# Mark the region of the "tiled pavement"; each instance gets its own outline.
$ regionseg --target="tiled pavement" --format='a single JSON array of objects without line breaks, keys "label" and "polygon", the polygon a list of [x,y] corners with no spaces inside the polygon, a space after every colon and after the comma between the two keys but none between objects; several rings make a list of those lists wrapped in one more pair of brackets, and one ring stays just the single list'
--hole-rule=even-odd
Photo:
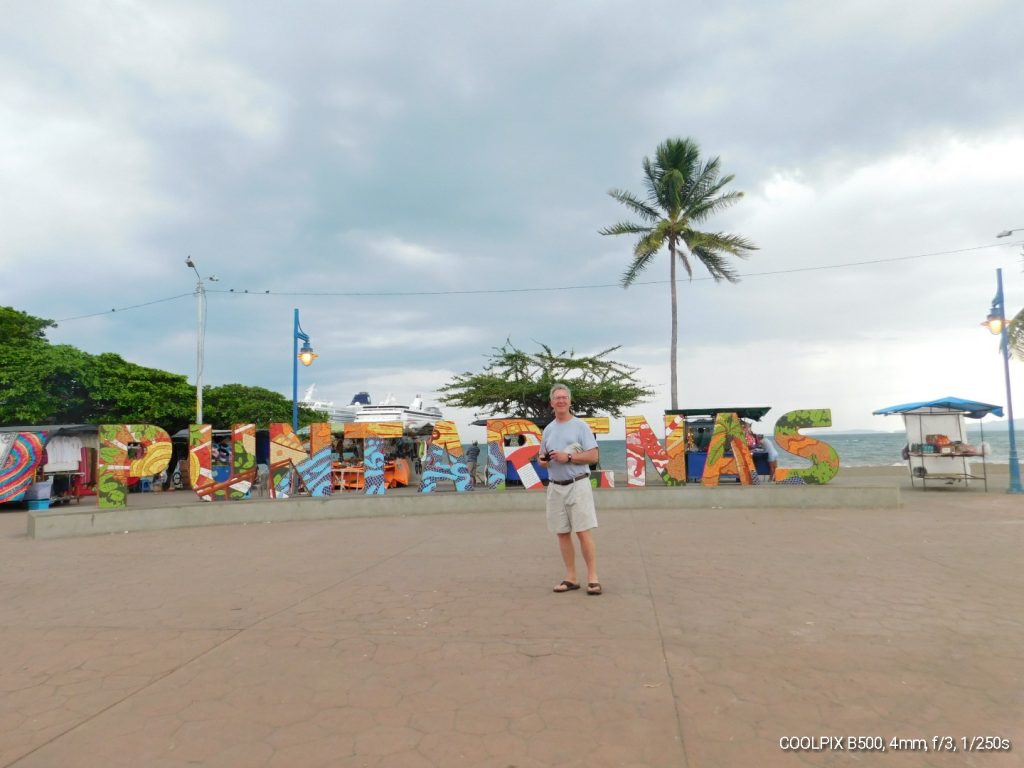
[{"label": "tiled pavement", "polygon": [[[0,513],[0,766],[23,768],[230,766],[369,766],[494,766],[1007,766],[1024,764],[1024,499],[1002,495],[937,492],[905,494],[901,510],[730,510],[605,512],[597,536],[605,596],[550,592],[562,576],[555,540],[545,531],[539,496],[537,514],[465,514],[186,529],[51,541],[26,539],[24,511]],[[929,751],[782,751],[782,736],[854,736],[927,740]],[[955,736],[1002,736],[1015,744],[1009,753],[934,752],[932,736]]]}]

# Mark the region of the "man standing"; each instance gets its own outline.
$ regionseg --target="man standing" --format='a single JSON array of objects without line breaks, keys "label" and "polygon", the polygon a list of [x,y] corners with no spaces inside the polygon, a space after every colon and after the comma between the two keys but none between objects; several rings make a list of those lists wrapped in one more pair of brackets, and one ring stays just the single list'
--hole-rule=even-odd
[{"label": "man standing", "polygon": [[547,489],[547,518],[549,530],[557,534],[560,551],[565,565],[565,579],[553,589],[559,593],[580,589],[577,577],[572,533],[576,532],[587,571],[587,594],[600,595],[603,590],[598,578],[596,559],[596,545],[590,531],[598,526],[589,476],[588,465],[598,462],[599,450],[596,439],[587,423],[571,414],[571,393],[567,385],[558,383],[550,389],[550,402],[555,418],[543,431],[539,460],[540,465],[548,470],[549,482]]},{"label": "man standing", "polygon": [[476,483],[476,471],[480,452],[480,448],[477,441],[473,441],[472,445],[466,450],[466,458],[471,483],[474,487]]}]

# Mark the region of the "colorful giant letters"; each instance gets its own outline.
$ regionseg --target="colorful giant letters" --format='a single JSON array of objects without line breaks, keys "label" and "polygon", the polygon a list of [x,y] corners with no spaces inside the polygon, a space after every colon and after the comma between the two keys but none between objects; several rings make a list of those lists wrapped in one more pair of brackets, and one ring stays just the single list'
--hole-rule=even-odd
[{"label": "colorful giant letters", "polygon": [[[165,431],[153,425],[103,425],[98,428],[100,445],[97,478],[98,504],[102,509],[126,506],[128,478],[156,475],[166,469],[172,454],[171,440]],[[330,425],[311,425],[309,453],[287,423],[270,425],[270,497],[276,499],[294,496],[300,483],[311,496],[327,496],[333,491]],[[246,497],[256,477],[255,428],[251,423],[232,426],[231,446],[232,460],[231,476],[217,481],[212,472],[210,425],[191,425],[189,441],[189,475],[196,494],[205,501],[235,500]],[[639,488],[646,483],[646,462],[649,458],[667,486],[686,483],[686,425],[679,416],[665,416],[665,445],[660,442],[644,417],[626,417],[627,484]],[[801,434],[800,428],[831,426],[830,409],[811,409],[788,412],[776,422],[775,440],[781,450],[811,461],[806,469],[778,468],[774,479],[779,483],[826,484],[834,478],[839,468],[839,457],[830,444]],[[541,430],[527,419],[495,419],[487,422],[487,487],[504,490],[507,464],[511,464],[528,490],[543,487],[533,462],[540,448]],[[733,413],[718,413],[701,480],[705,486],[716,486],[721,475],[734,475],[744,484],[759,482],[739,418]],[[473,489],[457,428],[452,421],[441,421],[425,447],[419,492],[432,493],[441,481],[451,481],[459,492]],[[0,437],[0,503],[21,498],[41,461],[44,436],[36,433],[9,433]],[[369,495],[385,494],[384,441],[402,436],[401,423],[348,424],[345,437],[364,439],[364,492]],[[610,430],[608,417],[586,418],[594,432],[606,434]],[[142,448],[142,456],[128,454],[131,445]],[[611,487],[611,477],[599,480],[600,487]]]},{"label": "colorful giant letters", "polygon": [[804,469],[780,468],[776,470],[776,482],[793,483],[826,484],[832,480],[839,470],[839,458],[837,452],[828,443],[800,434],[799,429],[803,427],[831,427],[831,409],[808,409],[789,412],[777,421],[775,429],[775,439],[780,449],[811,461],[812,466]]},{"label": "colorful giant letters", "polygon": [[[741,483],[747,485],[757,483],[758,478],[750,451],[746,441],[742,423],[735,413],[718,413],[708,449],[702,480],[703,485],[713,487],[718,485],[722,474],[736,475]],[[732,456],[726,455],[727,449],[731,449]]]},{"label": "colorful giant letters", "polygon": [[221,501],[245,498],[256,478],[257,471],[255,453],[255,424],[237,424],[232,427],[231,447],[232,461],[231,475],[227,479],[217,480],[213,477],[211,430],[210,425],[190,425],[189,473],[193,490],[203,501]]},{"label": "colorful giant letters", "polygon": [[472,490],[472,483],[468,465],[464,458],[457,428],[454,422],[445,420],[437,423],[430,439],[425,443],[422,461],[422,473],[419,488],[420,493],[429,493],[436,489],[438,482],[445,481],[453,481],[456,491],[462,492]]},{"label": "colorful giant letters", "polygon": [[[97,489],[98,505],[102,508],[113,508],[126,506],[128,479],[145,477],[158,474],[167,468],[172,455],[171,440],[166,431],[154,425],[100,425],[99,430],[99,446],[97,473]],[[143,449],[142,457],[129,457],[129,444],[137,444]]]}]

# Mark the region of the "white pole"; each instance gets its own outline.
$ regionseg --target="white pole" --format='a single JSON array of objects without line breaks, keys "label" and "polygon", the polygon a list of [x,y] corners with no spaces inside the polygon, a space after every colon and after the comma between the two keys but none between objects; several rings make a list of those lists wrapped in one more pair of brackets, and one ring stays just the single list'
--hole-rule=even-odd
[{"label": "white pole", "polygon": [[197,298],[197,342],[196,383],[196,424],[203,424],[203,395],[202,391],[203,383],[204,341],[204,308],[205,300],[203,283],[200,277],[197,282],[196,294]]}]

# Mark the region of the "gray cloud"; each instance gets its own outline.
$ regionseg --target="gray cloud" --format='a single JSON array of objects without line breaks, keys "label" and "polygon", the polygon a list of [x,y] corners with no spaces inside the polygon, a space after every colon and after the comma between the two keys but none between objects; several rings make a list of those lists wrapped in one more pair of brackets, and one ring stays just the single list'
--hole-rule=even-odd
[{"label": "gray cloud", "polygon": [[[510,337],[521,347],[540,341],[586,353],[617,344],[660,392],[667,392],[668,285],[475,295],[439,292],[618,283],[632,243],[599,237],[596,231],[626,213],[605,194],[613,186],[642,192],[640,162],[667,136],[692,135],[733,174],[746,199],[709,226],[747,235],[762,247],[740,270],[752,275],[735,287],[698,280],[680,286],[680,370],[695,397],[737,396],[774,403],[833,403],[837,426],[864,426],[872,409],[896,401],[950,393],[1002,402],[1001,383],[987,339],[972,335],[994,289],[994,267],[1005,267],[1008,299],[1023,304],[1014,246],[822,271],[793,269],[890,259],[992,244],[995,231],[1024,224],[1018,204],[1024,164],[1019,36],[1024,10],[1013,2],[942,2],[762,5],[742,2],[690,7],[670,2],[551,4],[377,3],[370,5],[238,3],[93,6],[54,2],[10,8],[0,38],[0,200],[7,214],[0,249],[5,303],[45,317],[65,318],[187,293],[195,286],[185,255],[222,280],[209,295],[206,382],[247,382],[290,392],[291,312],[296,305],[322,356],[308,372],[323,396],[341,401],[373,380],[407,398],[459,371],[479,368],[484,354]],[[189,298],[62,324],[51,338],[191,375],[194,367],[194,302]],[[666,280],[667,264],[661,256],[644,279]],[[326,296],[389,291],[423,296]],[[979,362],[949,369],[949,358]]]}]

